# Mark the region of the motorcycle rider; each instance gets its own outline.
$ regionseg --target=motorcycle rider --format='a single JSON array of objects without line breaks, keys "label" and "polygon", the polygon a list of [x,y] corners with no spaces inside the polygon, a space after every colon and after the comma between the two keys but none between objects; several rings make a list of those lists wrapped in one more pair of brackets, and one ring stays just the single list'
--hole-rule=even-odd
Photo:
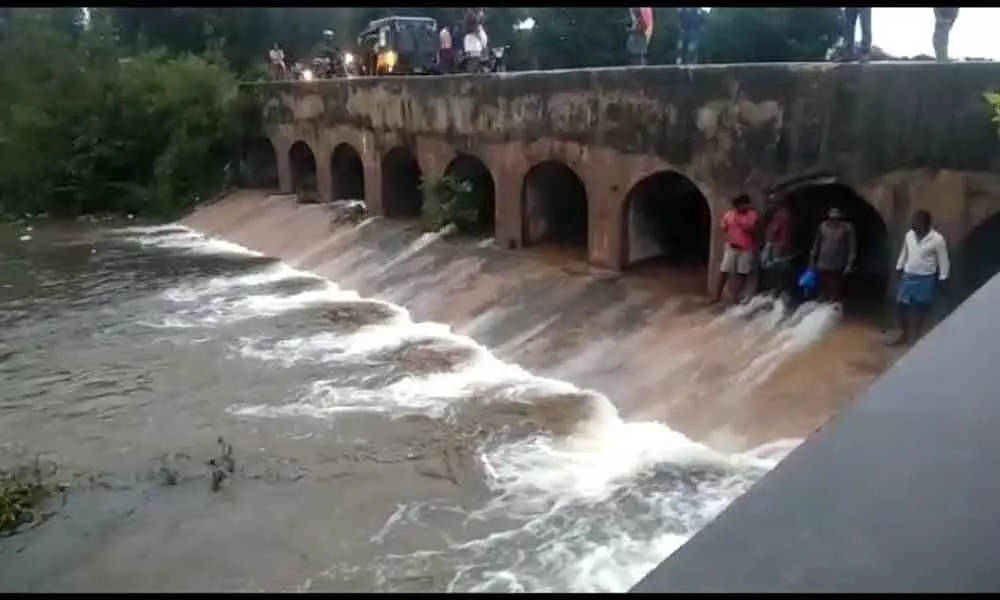
[{"label": "motorcycle rider", "polygon": [[320,59],[327,64],[323,65],[328,72],[324,73],[316,73],[316,77],[330,77],[339,61],[339,49],[336,45],[334,31],[329,29],[323,31],[321,40],[320,41],[312,54],[314,59]]}]

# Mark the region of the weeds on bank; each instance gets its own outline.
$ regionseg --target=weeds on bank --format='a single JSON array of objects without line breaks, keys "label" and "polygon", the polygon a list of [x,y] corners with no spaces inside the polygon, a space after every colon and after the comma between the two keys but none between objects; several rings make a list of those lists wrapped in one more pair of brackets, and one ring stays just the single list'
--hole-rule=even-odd
[{"label": "weeds on bank", "polygon": [[43,474],[40,462],[37,457],[33,465],[8,471],[0,471],[0,537],[8,537],[23,531],[25,527],[42,522],[51,515],[43,512],[46,505],[53,496],[65,489],[62,485],[47,481]]},{"label": "weeds on bank", "polygon": [[994,112],[992,119],[993,123],[1000,129],[1000,92],[988,92],[984,94],[984,98],[991,106]]},{"label": "weeds on bank", "polygon": [[429,231],[439,231],[450,225],[454,226],[458,231],[463,232],[472,229],[478,224],[479,212],[471,182],[450,176],[445,176],[433,182],[422,186],[422,192],[424,196],[424,230]]}]

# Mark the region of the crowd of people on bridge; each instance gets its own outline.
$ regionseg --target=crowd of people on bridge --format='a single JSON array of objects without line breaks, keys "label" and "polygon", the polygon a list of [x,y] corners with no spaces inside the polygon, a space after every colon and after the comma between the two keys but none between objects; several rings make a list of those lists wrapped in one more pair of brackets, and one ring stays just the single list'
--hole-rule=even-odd
[{"label": "crowd of people on bridge", "polygon": [[[858,237],[854,226],[839,207],[830,207],[814,233],[803,273],[795,272],[799,260],[792,236],[794,221],[785,196],[771,193],[765,218],[759,216],[749,195],[743,194],[732,200],[730,209],[723,215],[720,225],[725,241],[718,280],[712,303],[721,302],[728,283],[733,282],[732,299],[737,302],[747,301],[744,291],[752,275],[756,273],[757,291],[772,298],[782,298],[787,304],[812,299],[828,303],[841,303],[844,280],[855,272],[858,258]],[[896,267],[899,276],[895,298],[898,311],[899,335],[889,341],[894,344],[915,342],[926,329],[927,320],[950,274],[950,263],[946,240],[934,227],[930,211],[918,210],[913,216],[899,252]]]},{"label": "crowd of people on bridge", "polygon": [[[501,60],[506,47],[491,49],[488,43],[484,10],[468,8],[462,21],[455,24],[439,23],[437,73],[498,71],[507,70],[505,65],[491,65],[496,61],[492,54],[498,54]],[[839,61],[868,61],[872,55],[872,7],[845,7],[841,9],[842,32],[840,38],[828,54],[827,59]],[[677,12],[678,35],[676,51],[676,64],[692,64],[698,62],[699,40],[704,30],[706,13],[699,7],[678,7]],[[625,48],[628,62],[632,65],[646,65],[647,51],[654,32],[654,13],[651,7],[629,8],[630,20],[626,27]],[[950,32],[958,16],[959,7],[934,7],[935,26],[933,36],[933,47],[937,61],[947,61]],[[273,79],[282,79],[302,70],[303,65],[287,66],[284,52],[276,43],[269,52],[268,63]],[[320,44],[314,51],[314,55],[335,64],[340,53],[333,41],[333,31],[325,30]],[[855,38],[859,24],[861,32],[860,42]]]}]

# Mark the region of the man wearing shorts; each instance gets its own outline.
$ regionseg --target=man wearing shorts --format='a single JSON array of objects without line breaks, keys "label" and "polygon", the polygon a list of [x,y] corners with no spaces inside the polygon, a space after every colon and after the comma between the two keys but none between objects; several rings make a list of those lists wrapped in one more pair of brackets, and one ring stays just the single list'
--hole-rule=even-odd
[{"label": "man wearing shorts", "polygon": [[946,242],[943,236],[932,227],[932,219],[929,212],[922,210],[914,214],[910,230],[906,233],[896,267],[901,274],[897,292],[896,301],[900,315],[901,334],[894,343],[912,343],[922,335],[927,316],[931,312],[938,289],[948,279],[950,272],[950,264]]},{"label": "man wearing shorts", "polygon": [[725,248],[720,267],[719,283],[713,300],[714,304],[720,301],[730,276],[736,281],[736,288],[733,293],[733,299],[740,299],[747,278],[751,271],[754,263],[754,236],[758,221],[757,211],[753,210],[749,195],[743,194],[732,200],[732,208],[723,215],[721,227],[725,237]]},{"label": "man wearing shorts", "polygon": [[841,211],[835,207],[828,210],[827,219],[819,225],[810,256],[810,267],[817,272],[820,302],[839,302],[841,298],[841,290],[844,277],[853,271],[856,258],[856,234],[853,225],[845,220]]}]

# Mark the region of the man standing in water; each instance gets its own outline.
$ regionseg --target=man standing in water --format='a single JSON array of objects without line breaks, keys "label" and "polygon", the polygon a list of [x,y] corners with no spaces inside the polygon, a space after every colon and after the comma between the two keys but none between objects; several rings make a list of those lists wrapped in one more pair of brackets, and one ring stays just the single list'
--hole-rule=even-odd
[{"label": "man standing in water", "polygon": [[733,298],[739,301],[747,278],[753,268],[755,243],[754,235],[758,222],[758,214],[752,207],[751,200],[747,194],[742,194],[731,201],[732,208],[724,214],[721,223],[721,228],[725,236],[725,247],[720,269],[718,286],[712,302],[717,303],[721,301],[729,277],[733,276],[736,282],[736,288],[733,293]]},{"label": "man standing in water", "polygon": [[928,211],[920,210],[913,215],[910,229],[905,235],[896,268],[901,273],[897,291],[896,301],[899,308],[901,331],[899,336],[893,343],[899,344],[916,342],[923,333],[927,318],[933,306],[936,292],[948,279],[950,272],[950,263],[945,238],[932,227],[932,217]]},{"label": "man standing in water", "polygon": [[933,45],[937,61],[945,61],[949,60],[948,51],[949,38],[950,32],[959,12],[959,7],[934,7],[935,21],[935,27],[933,35]]},{"label": "man standing in water", "polygon": [[810,267],[817,272],[820,302],[839,302],[841,298],[841,290],[844,276],[853,272],[856,258],[856,234],[852,224],[844,220],[840,209],[833,207],[828,210],[827,219],[819,225],[810,256]]},{"label": "man standing in water", "polygon": [[766,226],[764,237],[764,245],[760,254],[761,276],[761,290],[773,296],[783,295],[791,291],[794,286],[794,273],[791,262],[792,258],[791,237],[791,214],[787,206],[786,200],[783,196],[771,195],[769,199],[771,214]]}]

